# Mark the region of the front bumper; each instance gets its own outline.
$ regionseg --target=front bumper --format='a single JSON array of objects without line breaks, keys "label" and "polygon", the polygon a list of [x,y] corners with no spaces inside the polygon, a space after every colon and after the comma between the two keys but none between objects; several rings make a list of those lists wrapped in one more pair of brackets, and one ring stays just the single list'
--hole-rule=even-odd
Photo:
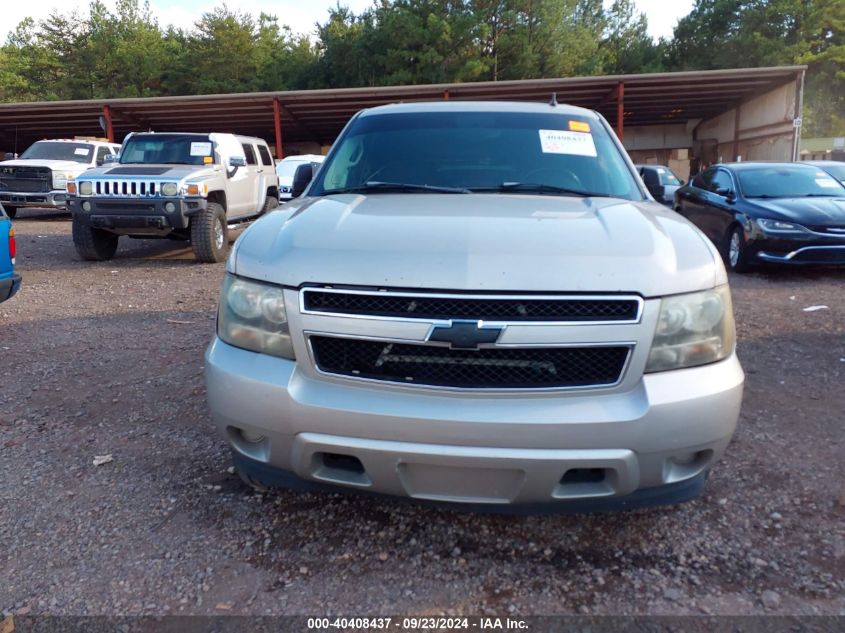
[{"label": "front bumper", "polygon": [[[207,208],[207,200],[203,198],[150,198],[88,197],[70,196],[68,200],[68,208],[73,215],[75,220],[92,227],[108,230],[115,233],[128,234],[169,232],[175,229],[182,230],[189,228],[191,216]],[[170,202],[175,207],[172,212],[168,212],[165,207]],[[90,203],[90,210],[84,210],[83,203]]]},{"label": "front bumper", "polygon": [[6,191],[0,192],[0,202],[13,207],[62,208],[66,207],[68,196],[66,191],[62,190],[55,190],[50,192],[38,193],[10,192]]},{"label": "front bumper", "polygon": [[762,263],[770,263],[790,265],[845,265],[845,235],[823,235],[818,232],[807,236],[788,237],[759,234],[747,242],[752,254],[752,258]]},{"label": "front bumper", "polygon": [[[243,465],[264,471],[291,473],[306,481],[430,501],[501,506],[549,504],[604,499],[624,505],[648,488],[651,499],[679,500],[676,483],[699,481],[728,446],[739,415],[744,377],[736,356],[703,367],[646,375],[629,392],[601,394],[589,391],[501,396],[434,392],[423,389],[393,390],[370,385],[319,380],[298,369],[297,363],[239,349],[215,339],[206,354],[206,378],[210,408],[215,423]],[[686,493],[698,491],[691,482]]]},{"label": "front bumper", "polygon": [[0,302],[2,302],[12,298],[17,293],[20,288],[22,280],[21,275],[13,273],[10,277],[0,279]]}]

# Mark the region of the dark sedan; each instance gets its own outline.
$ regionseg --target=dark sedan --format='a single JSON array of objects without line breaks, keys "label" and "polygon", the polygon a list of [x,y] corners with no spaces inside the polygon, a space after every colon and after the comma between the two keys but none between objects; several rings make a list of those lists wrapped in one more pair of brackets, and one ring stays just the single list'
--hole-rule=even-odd
[{"label": "dark sedan", "polygon": [[702,172],[675,193],[675,210],[699,227],[718,248],[729,268],[736,272],[746,272],[757,264],[767,263],[790,264],[845,264],[845,187],[826,172],[814,166],[795,163],[733,163],[716,165]]}]

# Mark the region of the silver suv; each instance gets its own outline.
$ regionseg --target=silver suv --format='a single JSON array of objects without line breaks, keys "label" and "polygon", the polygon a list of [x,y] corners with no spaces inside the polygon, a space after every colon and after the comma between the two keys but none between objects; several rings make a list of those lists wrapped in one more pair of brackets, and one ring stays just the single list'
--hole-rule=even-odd
[{"label": "silver suv", "polygon": [[223,262],[228,252],[228,224],[251,219],[278,206],[278,179],[267,143],[261,139],[230,134],[144,133],[130,135],[125,139],[116,163],[86,172],[68,185],[70,195],[68,206],[73,215],[73,241],[79,255],[86,260],[109,260],[115,255],[119,237],[189,239],[197,260],[205,262]]},{"label": "silver suv", "polygon": [[[205,356],[208,398],[215,423],[231,445],[237,471],[251,485],[330,486],[458,504],[531,507],[553,503],[566,510],[622,508],[684,501],[696,495],[732,437],[740,410],[744,376],[735,352],[735,329],[726,274],[717,251],[695,227],[651,198],[606,120],[593,111],[559,105],[453,102],[386,106],[363,111],[349,122],[303,196],[257,222],[242,235],[229,258],[219,306],[217,333]],[[300,190],[310,177],[310,166],[301,166],[293,185]]]}]

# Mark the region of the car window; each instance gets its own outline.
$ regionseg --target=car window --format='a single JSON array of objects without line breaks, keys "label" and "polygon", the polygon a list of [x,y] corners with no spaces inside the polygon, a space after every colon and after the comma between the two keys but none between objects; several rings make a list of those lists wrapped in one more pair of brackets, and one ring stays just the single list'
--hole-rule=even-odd
[{"label": "car window", "polygon": [[818,167],[830,174],[835,178],[841,181],[845,181],[845,163],[835,163],[831,162],[830,164],[820,165]]},{"label": "car window", "polygon": [[439,111],[365,115],[354,119],[319,172],[308,194],[317,195],[363,186],[372,181],[477,190],[497,190],[504,184],[535,185],[539,187],[561,188],[642,201],[643,195],[618,148],[598,120],[574,114],[506,112]]},{"label": "car window", "polygon": [[709,191],[716,192],[723,189],[733,191],[734,188],[732,180],[729,174],[723,170],[716,170],[709,184]]},{"label": "car window", "polygon": [[106,156],[111,154],[110,148],[106,147],[98,147],[97,152],[96,160],[99,164],[103,162]]},{"label": "car window", "polygon": [[680,186],[680,181],[674,173],[670,169],[663,167],[659,167],[655,169],[662,185],[669,185]]},{"label": "car window", "polygon": [[705,190],[709,190],[709,184],[714,174],[715,170],[711,168],[698,174],[694,179],[692,183],[693,186],[699,189]]},{"label": "car window", "polygon": [[255,152],[252,145],[247,143],[243,143],[242,146],[245,154],[247,165],[256,165],[257,163]]},{"label": "car window", "polygon": [[258,144],[258,151],[261,159],[262,165],[267,166],[273,166],[273,161],[268,148],[264,145]]},{"label": "car window", "polygon": [[136,134],[127,140],[120,155],[120,164],[172,164],[203,165],[213,162],[213,145],[209,137],[193,135],[162,133],[153,134]]},{"label": "car window", "polygon": [[659,184],[656,172],[650,168],[642,168],[641,171],[641,175],[645,184],[649,187],[655,186]]},{"label": "car window", "polygon": [[738,172],[740,186],[744,195],[749,198],[788,198],[814,196],[845,196],[845,188],[836,180],[826,172],[814,167],[806,165],[773,165],[753,168],[746,167]]}]

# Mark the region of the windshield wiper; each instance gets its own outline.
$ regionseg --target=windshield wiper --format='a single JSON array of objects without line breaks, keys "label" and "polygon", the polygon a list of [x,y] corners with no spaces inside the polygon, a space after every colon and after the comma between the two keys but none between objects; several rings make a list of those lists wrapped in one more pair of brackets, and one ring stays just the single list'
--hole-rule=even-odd
[{"label": "windshield wiper", "polygon": [[560,195],[572,195],[582,197],[613,197],[608,194],[567,188],[558,186],[540,183],[504,182],[497,187],[473,187],[472,190],[476,192],[490,191],[495,192],[518,192],[541,193]]},{"label": "windshield wiper", "polygon": [[369,181],[362,185],[344,188],[325,190],[322,194],[327,195],[346,193],[363,193],[383,191],[414,191],[436,193],[458,193],[462,194],[471,193],[469,189],[464,188],[439,186],[411,183],[400,183],[376,181]]}]

